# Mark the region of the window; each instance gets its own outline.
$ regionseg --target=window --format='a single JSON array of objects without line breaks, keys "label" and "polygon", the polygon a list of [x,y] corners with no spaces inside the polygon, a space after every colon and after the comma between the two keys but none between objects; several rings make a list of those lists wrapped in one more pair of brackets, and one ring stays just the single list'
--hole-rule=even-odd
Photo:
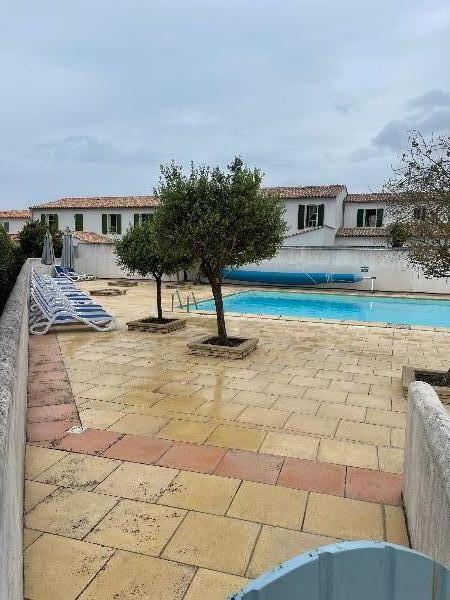
[{"label": "window", "polygon": [[2,221],[1,223],[0,221],[0,225],[3,226],[3,227],[7,234],[9,231],[9,222],[7,221]]},{"label": "window", "polygon": [[83,231],[83,214],[76,214],[74,215],[75,225],[75,231]]},{"label": "window", "polygon": [[153,217],[153,213],[135,213],[134,216],[134,224],[135,226],[141,224],[146,221],[152,218]]},{"label": "window", "polygon": [[383,213],[384,211],[381,207],[376,209],[357,209],[357,227],[383,227]]},{"label": "window", "polygon": [[325,205],[321,204],[307,205],[299,204],[298,209],[298,229],[321,227],[324,223],[324,209]]},{"label": "window", "polygon": [[102,214],[102,234],[121,234],[121,214]]},{"label": "window", "polygon": [[41,222],[48,226],[49,227],[58,229],[58,216],[57,214],[47,213],[41,213]]},{"label": "window", "polygon": [[414,220],[423,221],[426,219],[426,208],[424,207],[415,207],[413,211],[413,214]]}]

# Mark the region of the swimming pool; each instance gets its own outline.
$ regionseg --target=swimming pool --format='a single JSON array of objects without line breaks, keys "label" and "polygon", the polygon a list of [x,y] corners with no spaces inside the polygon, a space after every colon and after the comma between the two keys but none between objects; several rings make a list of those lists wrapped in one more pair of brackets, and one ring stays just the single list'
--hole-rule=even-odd
[{"label": "swimming pool", "polygon": [[[446,327],[450,327],[450,301],[357,295],[270,291],[255,291],[241,292],[224,297],[224,305],[225,311],[252,314],[261,314],[285,316],[377,322],[407,325],[420,325]],[[214,300],[206,300],[198,303],[198,310],[214,310]]]}]

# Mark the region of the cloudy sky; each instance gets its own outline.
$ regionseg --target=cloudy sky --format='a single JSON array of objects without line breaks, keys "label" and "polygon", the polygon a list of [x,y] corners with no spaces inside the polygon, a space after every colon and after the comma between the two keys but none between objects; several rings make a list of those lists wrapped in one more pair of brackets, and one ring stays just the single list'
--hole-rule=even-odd
[{"label": "cloudy sky", "polygon": [[267,185],[345,183],[352,192],[376,190],[386,177],[409,129],[418,128],[426,133],[450,133],[450,2],[446,0],[379,0],[370,3],[359,0],[70,0],[61,1],[0,0],[0,207],[17,208],[65,196],[150,194],[157,179],[159,163],[171,160],[225,164],[236,154],[265,171]]}]

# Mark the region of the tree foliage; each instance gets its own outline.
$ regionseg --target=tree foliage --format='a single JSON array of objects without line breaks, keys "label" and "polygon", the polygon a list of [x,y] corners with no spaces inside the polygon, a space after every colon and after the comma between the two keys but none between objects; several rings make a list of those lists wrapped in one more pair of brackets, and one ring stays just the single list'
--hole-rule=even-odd
[{"label": "tree foliage", "polygon": [[262,173],[257,169],[249,169],[238,156],[225,170],[192,165],[189,174],[184,174],[182,168],[174,163],[162,167],[159,185],[155,192],[161,204],[155,216],[155,225],[160,247],[171,257],[190,253],[199,264],[201,271],[210,282],[215,301],[219,336],[224,344],[228,343],[223,311],[221,284],[221,273],[223,268],[231,268],[273,257],[282,241],[286,228],[283,216],[283,206],[280,199],[261,190]]},{"label": "tree foliage", "polygon": [[401,158],[400,165],[394,169],[394,176],[385,184],[385,190],[396,195],[396,200],[388,209],[388,214],[393,222],[397,233],[401,232],[404,241],[402,246],[410,263],[424,272],[427,277],[450,277],[450,136],[426,139],[418,131],[413,131],[410,136],[408,148]]},{"label": "tree foliage", "polygon": [[11,239],[2,226],[0,226],[0,314],[14,285],[14,282],[23,262],[23,256],[19,248]]},{"label": "tree foliage", "polygon": [[189,258],[180,255],[175,257],[162,253],[156,239],[154,221],[151,219],[129,229],[124,236],[115,243],[115,252],[118,258],[118,263],[132,274],[136,273],[143,277],[151,275],[155,278],[157,286],[157,300],[158,320],[162,320],[161,282],[163,275],[171,275],[189,267]]},{"label": "tree foliage", "polygon": [[63,234],[54,226],[49,227],[40,221],[30,221],[32,222],[27,222],[19,233],[19,241],[21,249],[24,255],[29,258],[35,257],[36,258],[41,257],[43,248],[45,233],[49,230],[52,237],[55,256],[58,257],[61,255],[62,247],[62,242]]}]

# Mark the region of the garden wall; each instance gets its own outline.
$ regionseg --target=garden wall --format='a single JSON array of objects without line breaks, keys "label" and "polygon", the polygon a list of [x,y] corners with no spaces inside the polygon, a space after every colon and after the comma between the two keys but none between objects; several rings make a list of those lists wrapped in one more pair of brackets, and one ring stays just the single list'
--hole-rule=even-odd
[{"label": "garden wall", "polygon": [[0,599],[5,600],[22,600],[22,530],[25,430],[28,364],[28,325],[29,261],[25,261],[0,319]]},{"label": "garden wall", "polygon": [[415,382],[409,386],[405,455],[405,473],[403,493],[405,508],[412,547],[450,568],[450,418],[432,387],[422,382]]}]

